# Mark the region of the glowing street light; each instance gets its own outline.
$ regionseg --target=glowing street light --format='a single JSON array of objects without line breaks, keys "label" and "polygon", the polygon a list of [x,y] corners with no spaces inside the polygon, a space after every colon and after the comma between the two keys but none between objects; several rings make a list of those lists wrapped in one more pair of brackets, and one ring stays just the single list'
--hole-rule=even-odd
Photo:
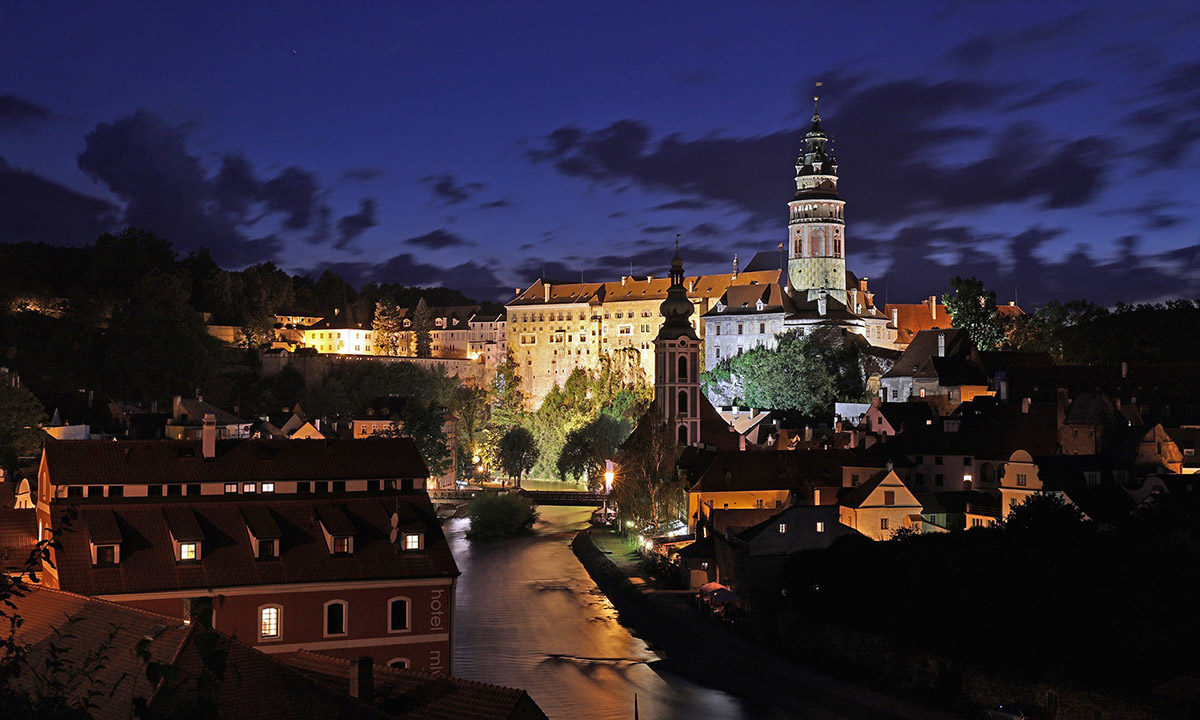
[{"label": "glowing street light", "polygon": [[610,470],[604,473],[605,489],[605,493],[611,493],[613,485],[614,477],[614,472]]}]

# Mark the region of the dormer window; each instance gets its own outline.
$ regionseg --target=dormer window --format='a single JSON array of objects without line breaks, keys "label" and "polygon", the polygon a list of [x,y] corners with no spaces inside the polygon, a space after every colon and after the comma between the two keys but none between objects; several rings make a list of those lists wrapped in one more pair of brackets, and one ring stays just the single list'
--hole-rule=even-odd
[{"label": "dormer window", "polygon": [[332,554],[348,554],[351,552],[352,542],[352,538],[348,536],[334,536],[332,539]]},{"label": "dormer window", "polygon": [[317,508],[318,522],[326,541],[328,550],[331,555],[345,555],[354,553],[354,540],[355,528],[353,524],[340,507],[333,506],[321,506]]},{"label": "dormer window", "polygon": [[98,567],[111,567],[120,564],[120,546],[123,539],[120,532],[115,513],[111,510],[103,509],[93,513],[89,512],[84,515],[84,522],[87,528],[89,537],[92,565]]},{"label": "dormer window", "polygon": [[199,559],[199,544],[194,542],[187,542],[185,543],[180,543],[180,561],[193,561]]},{"label": "dormer window", "polygon": [[203,533],[193,511],[188,508],[173,507],[163,510],[173,545],[177,562],[194,562],[201,559]]},{"label": "dormer window", "polygon": [[115,544],[106,544],[102,545],[93,545],[94,559],[94,565],[98,567],[109,567],[117,565],[119,561],[119,545]]},{"label": "dormer window", "polygon": [[756,303],[756,310],[758,311],[762,311],[764,307],[764,305],[761,299],[759,299]]},{"label": "dormer window", "polygon": [[423,535],[418,533],[406,533],[404,536],[404,549],[410,551],[415,551],[423,549]]},{"label": "dormer window", "polygon": [[263,560],[279,558],[282,533],[270,509],[260,505],[242,507],[242,511],[250,541],[252,551],[257,559]]}]

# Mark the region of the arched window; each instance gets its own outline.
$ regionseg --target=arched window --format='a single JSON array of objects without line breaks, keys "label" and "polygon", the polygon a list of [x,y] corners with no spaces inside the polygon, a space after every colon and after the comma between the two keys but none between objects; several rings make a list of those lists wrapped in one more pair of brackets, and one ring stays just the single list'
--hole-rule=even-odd
[{"label": "arched window", "polygon": [[678,392],[677,401],[677,413],[680,415],[687,415],[689,411],[688,393],[685,389]]},{"label": "arched window", "polygon": [[282,609],[280,605],[274,604],[261,606],[258,608],[259,622],[258,633],[260,641],[266,641],[277,640],[281,637],[282,623]]},{"label": "arched window", "polygon": [[342,600],[332,600],[324,603],[324,636],[328,637],[343,636],[347,634],[347,612],[348,604]]},{"label": "arched window", "polygon": [[385,663],[389,667],[403,669],[408,669],[410,666],[410,661],[406,658],[394,658]]},{"label": "arched window", "polygon": [[681,425],[678,429],[678,441],[680,445],[689,445],[689,436],[688,429],[686,425]]},{"label": "arched window", "polygon": [[411,619],[410,612],[411,602],[409,598],[405,597],[396,597],[388,600],[388,633],[407,632],[411,630]]},{"label": "arched window", "polygon": [[686,381],[688,378],[688,364],[686,356],[680,356],[678,359],[678,381]]}]

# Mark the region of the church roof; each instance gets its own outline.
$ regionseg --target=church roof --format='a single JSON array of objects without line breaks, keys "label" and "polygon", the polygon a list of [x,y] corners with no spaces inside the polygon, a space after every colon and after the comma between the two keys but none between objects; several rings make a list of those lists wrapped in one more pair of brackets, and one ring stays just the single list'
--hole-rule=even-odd
[{"label": "church roof", "polygon": [[[665,299],[671,283],[668,277],[633,278],[629,276],[623,280],[598,283],[555,283],[538,280],[508,303],[509,307],[561,304],[601,303]],[[779,269],[775,268],[756,272],[742,272],[735,276],[731,273],[690,276],[685,277],[683,284],[690,299],[717,299],[732,286],[749,285],[766,285],[779,282]],[[547,283],[550,288],[548,301],[545,289]]]}]

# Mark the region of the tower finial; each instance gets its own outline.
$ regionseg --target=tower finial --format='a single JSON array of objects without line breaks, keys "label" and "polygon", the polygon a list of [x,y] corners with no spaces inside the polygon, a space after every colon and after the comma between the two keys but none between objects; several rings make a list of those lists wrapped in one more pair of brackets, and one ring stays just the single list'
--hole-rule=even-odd
[{"label": "tower finial", "polygon": [[678,256],[679,246],[680,233],[676,233],[675,236],[675,252]]},{"label": "tower finial", "polygon": [[819,90],[823,85],[823,81],[816,81],[814,88],[814,94],[813,98],[814,104],[814,117],[819,115],[818,110]]}]

